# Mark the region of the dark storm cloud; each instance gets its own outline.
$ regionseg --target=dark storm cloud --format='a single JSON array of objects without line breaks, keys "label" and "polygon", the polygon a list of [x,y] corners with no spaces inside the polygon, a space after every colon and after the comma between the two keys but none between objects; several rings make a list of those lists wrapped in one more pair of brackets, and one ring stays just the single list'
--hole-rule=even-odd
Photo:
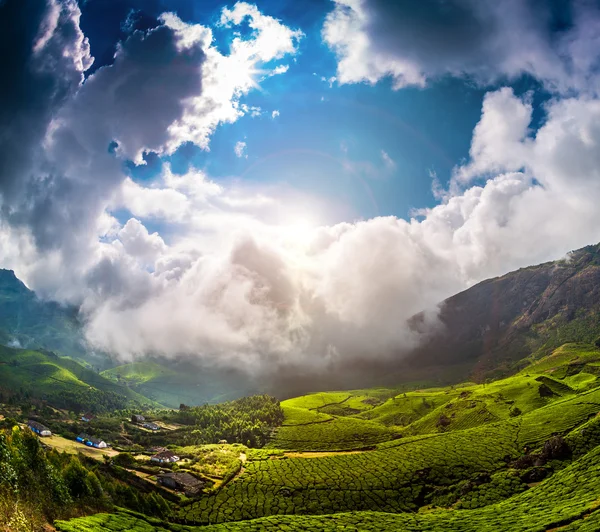
[{"label": "dark storm cloud", "polygon": [[[59,5],[43,0],[6,0],[0,4],[0,71],[2,75],[0,86],[0,178],[0,192],[4,203],[14,197],[24,186],[24,178],[31,170],[31,161],[35,158],[51,117],[63,103],[77,88],[82,78],[81,71],[76,63],[77,58],[64,56],[65,45],[70,41],[69,49],[80,54],[83,68],[89,65],[90,59],[85,52],[85,45],[68,8],[62,9]],[[58,25],[52,36],[48,35],[54,22]],[[79,45],[81,50],[72,50]]]},{"label": "dark storm cloud", "polygon": [[[72,72],[56,58],[74,46],[69,38],[77,40],[81,34],[68,27],[69,20],[59,19],[44,48],[34,52],[44,15],[57,5],[61,8],[69,4],[65,2],[55,4],[50,1],[42,7],[33,28],[21,40],[21,58],[11,65],[21,80],[16,87],[9,84],[15,106],[3,116],[2,125],[6,142],[2,147],[2,174],[5,217],[13,224],[29,228],[39,249],[60,248],[74,254],[88,251],[81,240],[104,209],[105,203],[123,178],[121,162],[109,148],[114,141],[119,155],[129,159],[140,158],[145,150],[160,150],[169,138],[168,127],[183,116],[188,99],[201,93],[201,68],[205,55],[199,45],[181,47],[175,30],[163,25],[147,32],[136,31],[118,46],[113,64],[99,69],[80,86],[82,72]],[[17,183],[20,194],[12,193]],[[22,11],[11,5],[16,14]]]},{"label": "dark storm cloud", "polygon": [[598,71],[600,7],[595,0],[498,0],[430,0],[419,2],[400,0],[392,2],[384,0],[336,0],[336,8],[328,15],[323,34],[325,39],[336,52],[340,60],[338,74],[342,82],[375,81],[390,75],[398,87],[413,84],[422,85],[429,79],[447,74],[472,77],[483,83],[491,83],[503,78],[529,74],[544,82],[553,90],[595,90]]}]

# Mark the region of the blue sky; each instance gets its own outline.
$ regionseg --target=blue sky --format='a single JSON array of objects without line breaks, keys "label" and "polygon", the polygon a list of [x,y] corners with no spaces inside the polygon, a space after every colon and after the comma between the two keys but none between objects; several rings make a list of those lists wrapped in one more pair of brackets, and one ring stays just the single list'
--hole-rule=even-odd
[{"label": "blue sky", "polygon": [[[183,146],[173,157],[163,158],[172,162],[175,171],[184,172],[190,165],[203,169],[215,180],[236,178],[250,183],[283,184],[320,197],[332,204],[335,213],[321,222],[326,223],[391,215],[407,218],[413,209],[434,206],[437,202],[432,193],[432,173],[446,186],[456,165],[467,159],[473,130],[480,117],[484,94],[502,84],[498,83],[483,87],[472,81],[445,76],[425,88],[416,87],[394,90],[388,78],[373,86],[369,84],[342,85],[328,80],[336,75],[336,57],[320,37],[323,22],[332,5],[330,1],[284,2],[258,2],[257,6],[265,13],[278,18],[289,27],[301,29],[305,34],[286,74],[263,80],[259,90],[252,91],[241,100],[264,111],[258,118],[248,114],[232,124],[224,124],[217,128],[206,151],[192,145]],[[124,38],[123,25],[133,9],[138,19],[143,15],[150,19],[165,11],[175,11],[185,22],[215,25],[223,6],[221,2],[160,1],[143,3],[136,1],[111,2],[92,0],[82,7],[82,28],[89,38],[96,61],[90,72],[111,61],[118,40]],[[151,154],[145,167],[131,168],[131,175],[137,180],[149,179],[160,172],[161,159]],[[538,100],[546,95],[534,79],[525,76],[512,83],[518,94],[536,90]],[[222,52],[227,53],[233,33],[216,28],[215,37]],[[246,143],[245,157],[236,157],[234,147],[239,140]],[[383,161],[382,150],[390,157],[393,164]],[[273,111],[280,112],[275,119],[270,115]]]}]

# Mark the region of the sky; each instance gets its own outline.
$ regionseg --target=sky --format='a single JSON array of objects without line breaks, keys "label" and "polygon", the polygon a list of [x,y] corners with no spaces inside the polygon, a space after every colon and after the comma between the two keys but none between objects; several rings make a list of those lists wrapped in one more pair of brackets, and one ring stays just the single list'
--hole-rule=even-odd
[{"label": "sky", "polygon": [[425,311],[432,328],[437,327],[437,308],[443,299],[482,280],[524,266],[567,256],[568,251],[600,241],[600,97],[600,2],[594,0],[430,0],[426,1],[340,0],[237,2],[166,0],[0,0],[0,64],[5,82],[0,88],[0,267],[10,268],[42,297],[79,307],[90,349],[104,350],[126,361],[149,355],[190,358],[260,374],[280,370],[323,373],[357,361],[398,359],[421,340],[405,323],[415,313]]}]

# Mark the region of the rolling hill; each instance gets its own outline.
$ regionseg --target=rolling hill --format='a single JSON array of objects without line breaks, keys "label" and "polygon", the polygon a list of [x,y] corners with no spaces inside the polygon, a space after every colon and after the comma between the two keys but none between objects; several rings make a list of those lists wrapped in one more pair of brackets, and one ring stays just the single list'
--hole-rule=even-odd
[{"label": "rolling hill", "polygon": [[133,391],[142,395],[167,407],[178,408],[180,404],[193,405],[200,405],[206,403],[216,403],[236,399],[243,396],[252,394],[255,390],[244,375],[240,372],[203,366],[199,364],[185,361],[175,361],[163,359],[146,359],[122,365],[105,370],[100,374],[105,378],[115,383],[126,386]]},{"label": "rolling hill", "polygon": [[63,306],[51,301],[42,300],[19,280],[11,270],[0,269],[0,345],[28,349],[43,349],[52,351],[62,356],[68,356],[81,362],[102,369],[112,366],[111,359],[105,354],[92,351],[87,346],[78,316],[78,308]]},{"label": "rolling hill", "polygon": [[71,410],[99,412],[130,407],[138,407],[142,406],[155,407],[160,405],[125,387],[115,383],[71,359],[58,356],[52,352],[43,350],[39,351],[0,347],[0,392],[4,398],[16,403],[31,398],[44,400],[54,406]]}]

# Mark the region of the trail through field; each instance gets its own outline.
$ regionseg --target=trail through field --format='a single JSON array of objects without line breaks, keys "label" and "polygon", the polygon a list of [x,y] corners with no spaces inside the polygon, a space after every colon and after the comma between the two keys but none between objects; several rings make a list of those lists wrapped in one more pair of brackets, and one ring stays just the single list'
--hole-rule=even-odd
[{"label": "trail through field", "polygon": [[290,458],[325,458],[323,457],[342,455],[360,454],[368,452],[371,452],[376,449],[369,450],[364,450],[342,451],[331,451],[297,452],[288,452],[284,453],[284,456]]}]

